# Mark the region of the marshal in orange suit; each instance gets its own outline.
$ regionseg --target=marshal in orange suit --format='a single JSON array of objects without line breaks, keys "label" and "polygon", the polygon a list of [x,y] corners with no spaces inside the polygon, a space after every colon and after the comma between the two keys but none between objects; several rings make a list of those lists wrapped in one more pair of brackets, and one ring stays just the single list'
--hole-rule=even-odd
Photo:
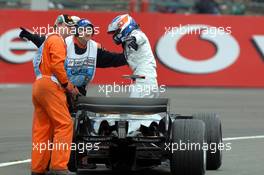
[{"label": "marshal in orange suit", "polygon": [[61,23],[58,23],[55,28],[57,29],[55,33],[47,35],[47,38],[38,51],[37,55],[33,60],[34,69],[36,76],[36,80],[33,85],[32,92],[32,98],[34,107],[34,111],[32,133],[32,175],[40,175],[44,174],[48,166],[50,170],[51,174],[57,174],[68,175],[73,173],[68,171],[67,166],[70,155],[70,148],[72,140],[73,126],[72,120],[68,109],[65,92],[66,90],[76,96],[79,92],[78,89],[73,86],[68,80],[64,67],[64,63],[66,56],[66,47],[63,39],[68,36],[69,25],[66,23],[65,15],[61,15],[57,18],[63,18]]}]

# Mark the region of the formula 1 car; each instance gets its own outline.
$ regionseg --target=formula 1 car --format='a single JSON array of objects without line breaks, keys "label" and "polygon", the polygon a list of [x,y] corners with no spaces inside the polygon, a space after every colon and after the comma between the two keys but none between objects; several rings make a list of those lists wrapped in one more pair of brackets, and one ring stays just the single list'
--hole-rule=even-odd
[{"label": "formula 1 car", "polygon": [[[76,113],[72,114],[74,121],[74,133],[73,142],[77,145],[83,145],[82,147],[76,146],[77,150],[72,150],[71,157],[68,166],[70,170],[79,173],[87,172],[92,165],[103,164],[115,172],[132,171],[152,167],[159,166],[162,162],[169,161],[172,175],[180,174],[183,175],[204,175],[206,169],[215,170],[221,166],[222,160],[222,152],[219,148],[212,152],[211,147],[204,149],[201,147],[206,144],[209,145],[213,144],[217,145],[222,143],[222,137],[221,122],[218,116],[213,113],[201,113],[190,116],[185,116],[177,114],[171,114],[169,110],[169,99],[165,98],[161,98],[151,99],[147,98],[99,97],[80,97],[76,104]],[[141,125],[134,131],[129,130],[134,121],[139,121],[143,123],[147,121],[149,125]],[[151,116],[159,115],[161,119],[153,118]]]}]

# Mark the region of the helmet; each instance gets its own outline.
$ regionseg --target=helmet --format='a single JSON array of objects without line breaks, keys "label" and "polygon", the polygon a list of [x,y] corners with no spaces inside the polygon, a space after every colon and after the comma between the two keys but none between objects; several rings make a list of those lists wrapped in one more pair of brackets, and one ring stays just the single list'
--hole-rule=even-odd
[{"label": "helmet", "polygon": [[58,16],[55,22],[54,26],[57,26],[59,24],[65,23],[66,25],[71,26],[73,26],[77,23],[71,18],[72,17],[66,14],[62,14]]},{"label": "helmet", "polygon": [[77,16],[73,16],[69,17],[71,18],[75,26],[76,24],[77,26],[77,22],[81,19]]},{"label": "helmet", "polygon": [[113,39],[116,44],[121,44],[130,33],[134,30],[139,28],[138,24],[135,21],[130,15],[126,14],[122,15],[120,15],[114,18],[110,24],[109,24],[107,33],[113,33]]},{"label": "helmet", "polygon": [[93,36],[94,32],[94,25],[87,19],[81,19],[77,22],[76,27],[76,36],[79,36],[79,32],[78,34],[80,28],[82,28],[86,30],[87,30],[88,27],[91,27],[88,29],[92,31],[90,31]]}]

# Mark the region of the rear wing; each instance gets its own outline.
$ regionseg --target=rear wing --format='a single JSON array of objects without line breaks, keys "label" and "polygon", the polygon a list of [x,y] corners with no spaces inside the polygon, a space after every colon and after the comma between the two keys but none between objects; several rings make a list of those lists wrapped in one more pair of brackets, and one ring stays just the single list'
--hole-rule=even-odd
[{"label": "rear wing", "polygon": [[169,101],[169,99],[165,98],[134,98],[114,97],[79,97],[77,103],[77,108],[80,110],[84,110],[97,113],[121,114],[150,114],[166,112],[168,111]]}]

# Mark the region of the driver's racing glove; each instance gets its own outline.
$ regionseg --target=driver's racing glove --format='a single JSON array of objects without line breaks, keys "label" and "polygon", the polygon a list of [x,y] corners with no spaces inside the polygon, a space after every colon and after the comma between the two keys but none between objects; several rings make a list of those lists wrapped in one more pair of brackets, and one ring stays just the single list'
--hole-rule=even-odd
[{"label": "driver's racing glove", "polygon": [[136,42],[136,38],[134,36],[130,36],[125,39],[125,43],[127,44],[128,48],[133,48],[136,52],[138,49],[138,44]]},{"label": "driver's racing glove", "polygon": [[21,31],[22,30],[19,35],[20,38],[23,39],[30,40],[28,39],[32,34],[25,29],[26,28],[20,27]]}]

